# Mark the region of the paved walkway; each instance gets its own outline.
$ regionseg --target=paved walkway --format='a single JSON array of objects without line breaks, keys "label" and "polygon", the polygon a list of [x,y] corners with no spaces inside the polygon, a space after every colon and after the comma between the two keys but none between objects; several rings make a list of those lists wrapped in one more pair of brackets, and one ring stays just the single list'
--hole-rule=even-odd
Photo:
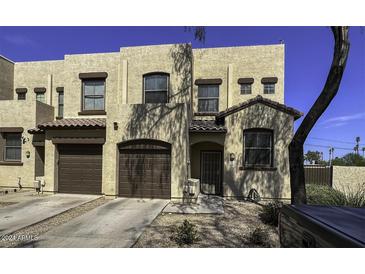
[{"label": "paved walkway", "polygon": [[131,247],[142,233],[145,227],[149,225],[157,216],[169,202],[169,200],[161,200],[155,199],[149,200],[117,198],[76,218],[65,224],[40,236],[39,240],[30,244],[28,247],[125,247]]},{"label": "paved walkway", "polygon": [[191,214],[224,214],[224,201],[222,197],[210,195],[206,195],[200,194],[198,198],[196,203],[192,203],[188,204],[184,203],[171,203],[164,209],[164,213],[168,213]]},{"label": "paved walkway", "polygon": [[99,196],[91,195],[60,194],[40,196],[29,193],[19,193],[18,198],[16,194],[12,194],[6,197],[6,201],[19,202],[13,205],[0,208],[0,235],[4,235],[9,234],[17,230],[39,222],[43,220],[59,214],[65,211],[93,200],[99,198]]}]

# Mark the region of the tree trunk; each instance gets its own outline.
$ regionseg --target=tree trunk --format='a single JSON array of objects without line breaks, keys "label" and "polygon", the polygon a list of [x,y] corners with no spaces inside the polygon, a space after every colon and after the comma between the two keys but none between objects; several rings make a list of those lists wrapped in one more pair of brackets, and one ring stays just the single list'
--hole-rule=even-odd
[{"label": "tree trunk", "polygon": [[289,146],[289,151],[291,195],[291,204],[306,204],[306,195],[304,175],[304,169],[303,146],[306,139],[311,130],[317,121],[327,108],[337,93],[339,88],[343,73],[345,68],[349,50],[348,27],[331,27],[335,41],[333,58],[330,70],[328,74],[326,82],[322,91],[296,132]]}]

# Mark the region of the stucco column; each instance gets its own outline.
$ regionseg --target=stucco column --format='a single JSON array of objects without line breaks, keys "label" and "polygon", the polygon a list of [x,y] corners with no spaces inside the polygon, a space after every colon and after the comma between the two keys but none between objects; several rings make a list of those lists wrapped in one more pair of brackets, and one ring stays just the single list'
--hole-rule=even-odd
[{"label": "stucco column", "polygon": [[122,96],[121,100],[122,104],[126,104],[128,101],[128,96],[127,92],[128,92],[127,88],[128,84],[128,64],[127,60],[122,60],[122,75],[121,79],[122,92]]},{"label": "stucco column", "polygon": [[231,64],[229,64],[227,70],[227,108],[231,107],[232,106],[233,96],[233,65]]},{"label": "stucco column", "polygon": [[52,74],[49,74],[47,77],[47,96],[46,103],[50,105],[52,105]]},{"label": "stucco column", "polygon": [[58,161],[58,156],[56,153],[55,145],[53,144],[51,140],[47,139],[45,141],[45,149],[44,170],[44,175],[45,185],[44,190],[47,191],[57,191],[58,189],[57,182],[56,182],[58,177],[57,174],[58,168],[55,167],[58,166],[57,159]]}]

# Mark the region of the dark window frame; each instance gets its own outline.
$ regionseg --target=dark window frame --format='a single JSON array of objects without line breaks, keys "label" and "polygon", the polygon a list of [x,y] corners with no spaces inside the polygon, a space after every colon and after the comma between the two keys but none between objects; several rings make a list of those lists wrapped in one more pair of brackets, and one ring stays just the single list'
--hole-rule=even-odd
[{"label": "dark window frame", "polygon": [[[64,92],[63,90],[61,91],[62,90],[58,91],[58,116],[56,117],[60,118],[63,118],[64,116]],[[60,97],[62,94],[62,103],[60,103]],[[61,113],[60,109],[61,111],[61,105],[62,107],[62,113]]]},{"label": "dark window frame", "polygon": [[[45,93],[38,92],[37,94],[36,92],[36,101],[38,101],[42,103],[46,103],[46,98]],[[44,98],[41,100],[40,101],[39,96],[43,96],[40,98]]]},{"label": "dark window frame", "polygon": [[26,93],[24,92],[20,93],[17,93],[17,100],[26,100]]},{"label": "dark window frame", "polygon": [[[243,95],[252,94],[252,83],[244,83],[240,84],[240,94]],[[248,91],[243,89],[243,87],[249,87],[249,90]]]},{"label": "dark window frame", "polygon": [[[170,75],[169,73],[161,72],[151,72],[153,73],[148,73],[143,75],[143,103],[146,104],[153,103],[151,102],[146,102],[146,91],[147,93],[160,92],[166,92],[166,102],[158,102],[160,103],[169,103],[170,99]],[[145,81],[146,83],[146,78],[150,77],[154,77],[155,76],[166,77],[167,82],[166,83],[167,88],[166,89],[146,90],[146,86]],[[157,102],[153,102],[156,103],[158,103]]]},{"label": "dark window frame", "polygon": [[275,85],[277,84],[273,83],[264,83],[263,86],[263,90],[264,94],[275,94]]},{"label": "dark window frame", "polygon": [[[219,105],[220,85],[218,84],[201,84],[197,86],[199,87],[198,88],[197,100],[198,106],[197,104],[198,113],[207,113],[214,114],[219,112]],[[218,91],[218,96],[200,97],[199,94],[199,89],[203,87],[213,87],[217,87]],[[201,111],[199,101],[202,100],[216,100],[217,102],[216,106],[216,110],[212,111],[204,110],[202,110]]]},{"label": "dark window frame", "polygon": [[[3,160],[6,162],[21,162],[22,160],[22,133],[16,132],[7,132],[3,134],[5,140],[4,145],[4,151]],[[21,156],[17,159],[9,159],[7,156],[7,149],[9,148],[18,148],[20,151],[19,155]],[[8,145],[7,143],[9,138],[8,136],[11,135],[18,135],[20,145]]]},{"label": "dark window frame", "polygon": [[[242,163],[245,168],[273,168],[274,166],[274,132],[272,129],[260,128],[253,128],[251,129],[247,129],[243,131],[243,163]],[[269,163],[265,164],[255,163],[247,163],[246,158],[247,157],[246,152],[249,150],[270,150]],[[270,144],[268,147],[264,147],[260,146],[256,147],[250,146],[249,148],[246,144],[246,138],[247,134],[257,134],[257,136],[262,135],[269,135],[270,137]]]},{"label": "dark window frame", "polygon": [[[82,106],[81,108],[81,112],[105,112],[106,86],[106,79],[104,78],[82,78],[82,93],[81,102]],[[91,97],[90,96],[94,99],[98,99],[103,98],[103,108],[101,109],[85,109],[85,84],[88,82],[103,82],[104,89],[102,97],[100,96],[102,95],[87,95],[87,96]]]}]

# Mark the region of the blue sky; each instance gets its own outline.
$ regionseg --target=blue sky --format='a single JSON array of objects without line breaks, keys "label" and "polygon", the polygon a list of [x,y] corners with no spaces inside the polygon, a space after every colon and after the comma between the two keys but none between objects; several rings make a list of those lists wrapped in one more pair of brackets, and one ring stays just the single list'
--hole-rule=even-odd
[{"label": "blue sky", "polygon": [[[14,61],[24,61],[62,59],[65,54],[107,52],[118,51],[120,47],[137,45],[192,42],[194,47],[215,47],[245,45],[273,44],[283,40],[286,46],[285,77],[285,103],[306,113],[315,100],[324,85],[332,58],[333,50],[333,38],[329,27],[206,27],[206,39],[204,43],[194,41],[192,33],[185,31],[184,27],[0,27],[0,54]],[[337,96],[313,129],[306,143],[305,150],[318,150],[324,152],[324,159],[328,158],[328,146],[335,146],[335,156],[339,156],[349,152],[355,145],[355,136],[361,136],[361,146],[365,146],[365,29],[358,27],[350,27],[350,34],[351,48],[345,73]],[[296,122],[296,128],[300,123],[301,119]]]}]

